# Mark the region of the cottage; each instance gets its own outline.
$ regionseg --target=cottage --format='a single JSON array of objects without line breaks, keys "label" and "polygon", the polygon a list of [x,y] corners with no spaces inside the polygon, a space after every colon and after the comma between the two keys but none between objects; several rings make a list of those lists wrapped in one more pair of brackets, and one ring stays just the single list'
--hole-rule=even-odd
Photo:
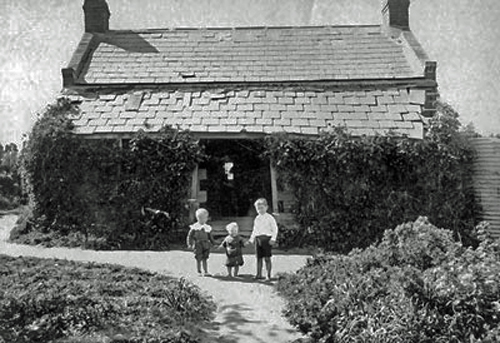
[{"label": "cottage", "polygon": [[270,161],[260,161],[257,140],[268,134],[280,132],[312,136],[336,126],[344,126],[354,135],[384,134],[389,131],[415,138],[423,138],[425,119],[434,113],[433,103],[437,96],[436,62],[430,61],[408,26],[410,0],[383,0],[381,24],[348,26],[185,28],[136,30],[113,30],[109,28],[110,10],[105,0],[84,0],[85,32],[68,66],[62,70],[64,94],[80,104],[81,113],[74,121],[74,134],[90,138],[125,140],[139,130],[153,133],[167,125],[190,131],[206,144],[211,160],[193,171],[191,197],[193,207],[208,206],[214,218],[246,221],[254,197],[264,196],[271,200],[272,211],[285,217],[290,208],[290,194],[278,186],[276,173]]}]

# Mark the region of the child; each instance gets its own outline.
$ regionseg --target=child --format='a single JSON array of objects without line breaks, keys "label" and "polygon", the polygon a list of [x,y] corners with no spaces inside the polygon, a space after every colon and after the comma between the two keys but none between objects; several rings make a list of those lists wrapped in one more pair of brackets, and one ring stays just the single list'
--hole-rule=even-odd
[{"label": "child", "polygon": [[[187,238],[187,245],[189,248],[194,250],[195,257],[197,264],[197,271],[200,276],[209,276],[207,262],[209,256],[211,245],[215,243],[211,233],[212,229],[210,225],[206,224],[209,214],[206,209],[200,208],[195,213],[197,220],[197,222],[191,225]],[[203,274],[201,268],[202,264],[203,266]]]},{"label": "child", "polygon": [[257,265],[255,279],[262,279],[262,269],[263,265],[262,261],[264,258],[267,272],[266,280],[269,281],[271,278],[271,271],[272,267],[271,260],[272,252],[271,254],[272,247],[276,242],[278,231],[277,223],[273,216],[267,212],[268,206],[267,200],[263,198],[259,198],[254,204],[258,214],[255,219],[252,233],[248,243],[255,243]]},{"label": "child", "polygon": [[225,237],[219,248],[225,248],[227,258],[226,263],[228,277],[232,277],[232,268],[234,268],[234,276],[238,277],[239,267],[244,264],[242,253],[242,247],[244,247],[244,240],[239,236],[238,231],[238,223],[232,222],[226,226],[226,230],[228,231],[229,235]]}]

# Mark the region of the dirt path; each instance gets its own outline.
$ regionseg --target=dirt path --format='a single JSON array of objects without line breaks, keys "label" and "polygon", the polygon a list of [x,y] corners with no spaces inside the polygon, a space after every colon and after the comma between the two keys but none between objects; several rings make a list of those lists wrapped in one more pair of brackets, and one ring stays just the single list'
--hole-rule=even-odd
[{"label": "dirt path", "polygon": [[[52,258],[118,264],[131,267],[137,267],[177,277],[184,277],[195,283],[205,292],[213,297],[218,306],[216,317],[211,328],[207,329],[207,342],[236,343],[262,343],[266,342],[281,343],[287,343],[302,336],[281,317],[283,301],[276,293],[272,284],[267,284],[263,282],[254,282],[251,278],[255,268],[255,259],[252,254],[244,254],[245,264],[241,270],[242,277],[237,279],[228,279],[224,277],[225,269],[224,265],[225,257],[222,253],[212,253],[209,262],[209,267],[213,277],[199,277],[195,272],[195,263],[191,252],[183,251],[151,252],[120,251],[108,252],[61,248],[46,248],[6,243],[9,233],[17,218],[15,215],[0,216],[0,253],[12,256],[29,256],[43,258]],[[274,255],[273,260],[273,273],[295,271],[305,263],[307,256],[301,255]]]}]

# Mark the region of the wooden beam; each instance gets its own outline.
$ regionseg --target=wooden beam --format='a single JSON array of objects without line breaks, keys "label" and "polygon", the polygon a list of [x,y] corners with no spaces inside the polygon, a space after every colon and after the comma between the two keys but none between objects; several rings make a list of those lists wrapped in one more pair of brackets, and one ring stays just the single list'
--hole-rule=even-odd
[{"label": "wooden beam", "polygon": [[[117,177],[120,182],[122,175],[122,163],[118,163],[117,168]],[[122,150],[124,145],[123,143],[123,139],[117,139],[118,141],[118,145],[120,150]],[[117,184],[117,189],[118,187],[118,182]]]},{"label": "wooden beam", "polygon": [[195,218],[195,211],[198,209],[197,202],[199,187],[199,179],[198,175],[199,169],[198,163],[192,173],[191,191],[190,198],[189,200],[188,198],[189,212],[189,218],[190,222],[193,222]]},{"label": "wooden beam", "polygon": [[272,201],[272,205],[273,213],[278,213],[279,210],[278,205],[278,197],[277,176],[277,172],[271,160],[270,163],[270,167],[271,185]]},{"label": "wooden beam", "polygon": [[197,199],[199,185],[198,184],[198,175],[199,167],[197,164],[196,166],[192,173],[192,177],[191,194],[191,198],[193,199]]}]

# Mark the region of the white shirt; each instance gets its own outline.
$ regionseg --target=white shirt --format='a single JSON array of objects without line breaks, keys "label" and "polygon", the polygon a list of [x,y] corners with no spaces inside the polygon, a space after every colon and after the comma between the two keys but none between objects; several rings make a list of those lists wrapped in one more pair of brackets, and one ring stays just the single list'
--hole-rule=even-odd
[{"label": "white shirt", "polygon": [[254,223],[253,230],[249,240],[252,244],[256,236],[264,235],[271,236],[271,240],[275,241],[277,237],[278,231],[278,227],[275,219],[272,215],[268,213],[263,213],[265,214],[260,214],[255,218]]},{"label": "white shirt", "polygon": [[206,224],[201,224],[197,222],[191,225],[190,224],[190,228],[196,231],[199,230],[204,229],[205,232],[208,233],[212,231],[212,227],[210,225]]}]

